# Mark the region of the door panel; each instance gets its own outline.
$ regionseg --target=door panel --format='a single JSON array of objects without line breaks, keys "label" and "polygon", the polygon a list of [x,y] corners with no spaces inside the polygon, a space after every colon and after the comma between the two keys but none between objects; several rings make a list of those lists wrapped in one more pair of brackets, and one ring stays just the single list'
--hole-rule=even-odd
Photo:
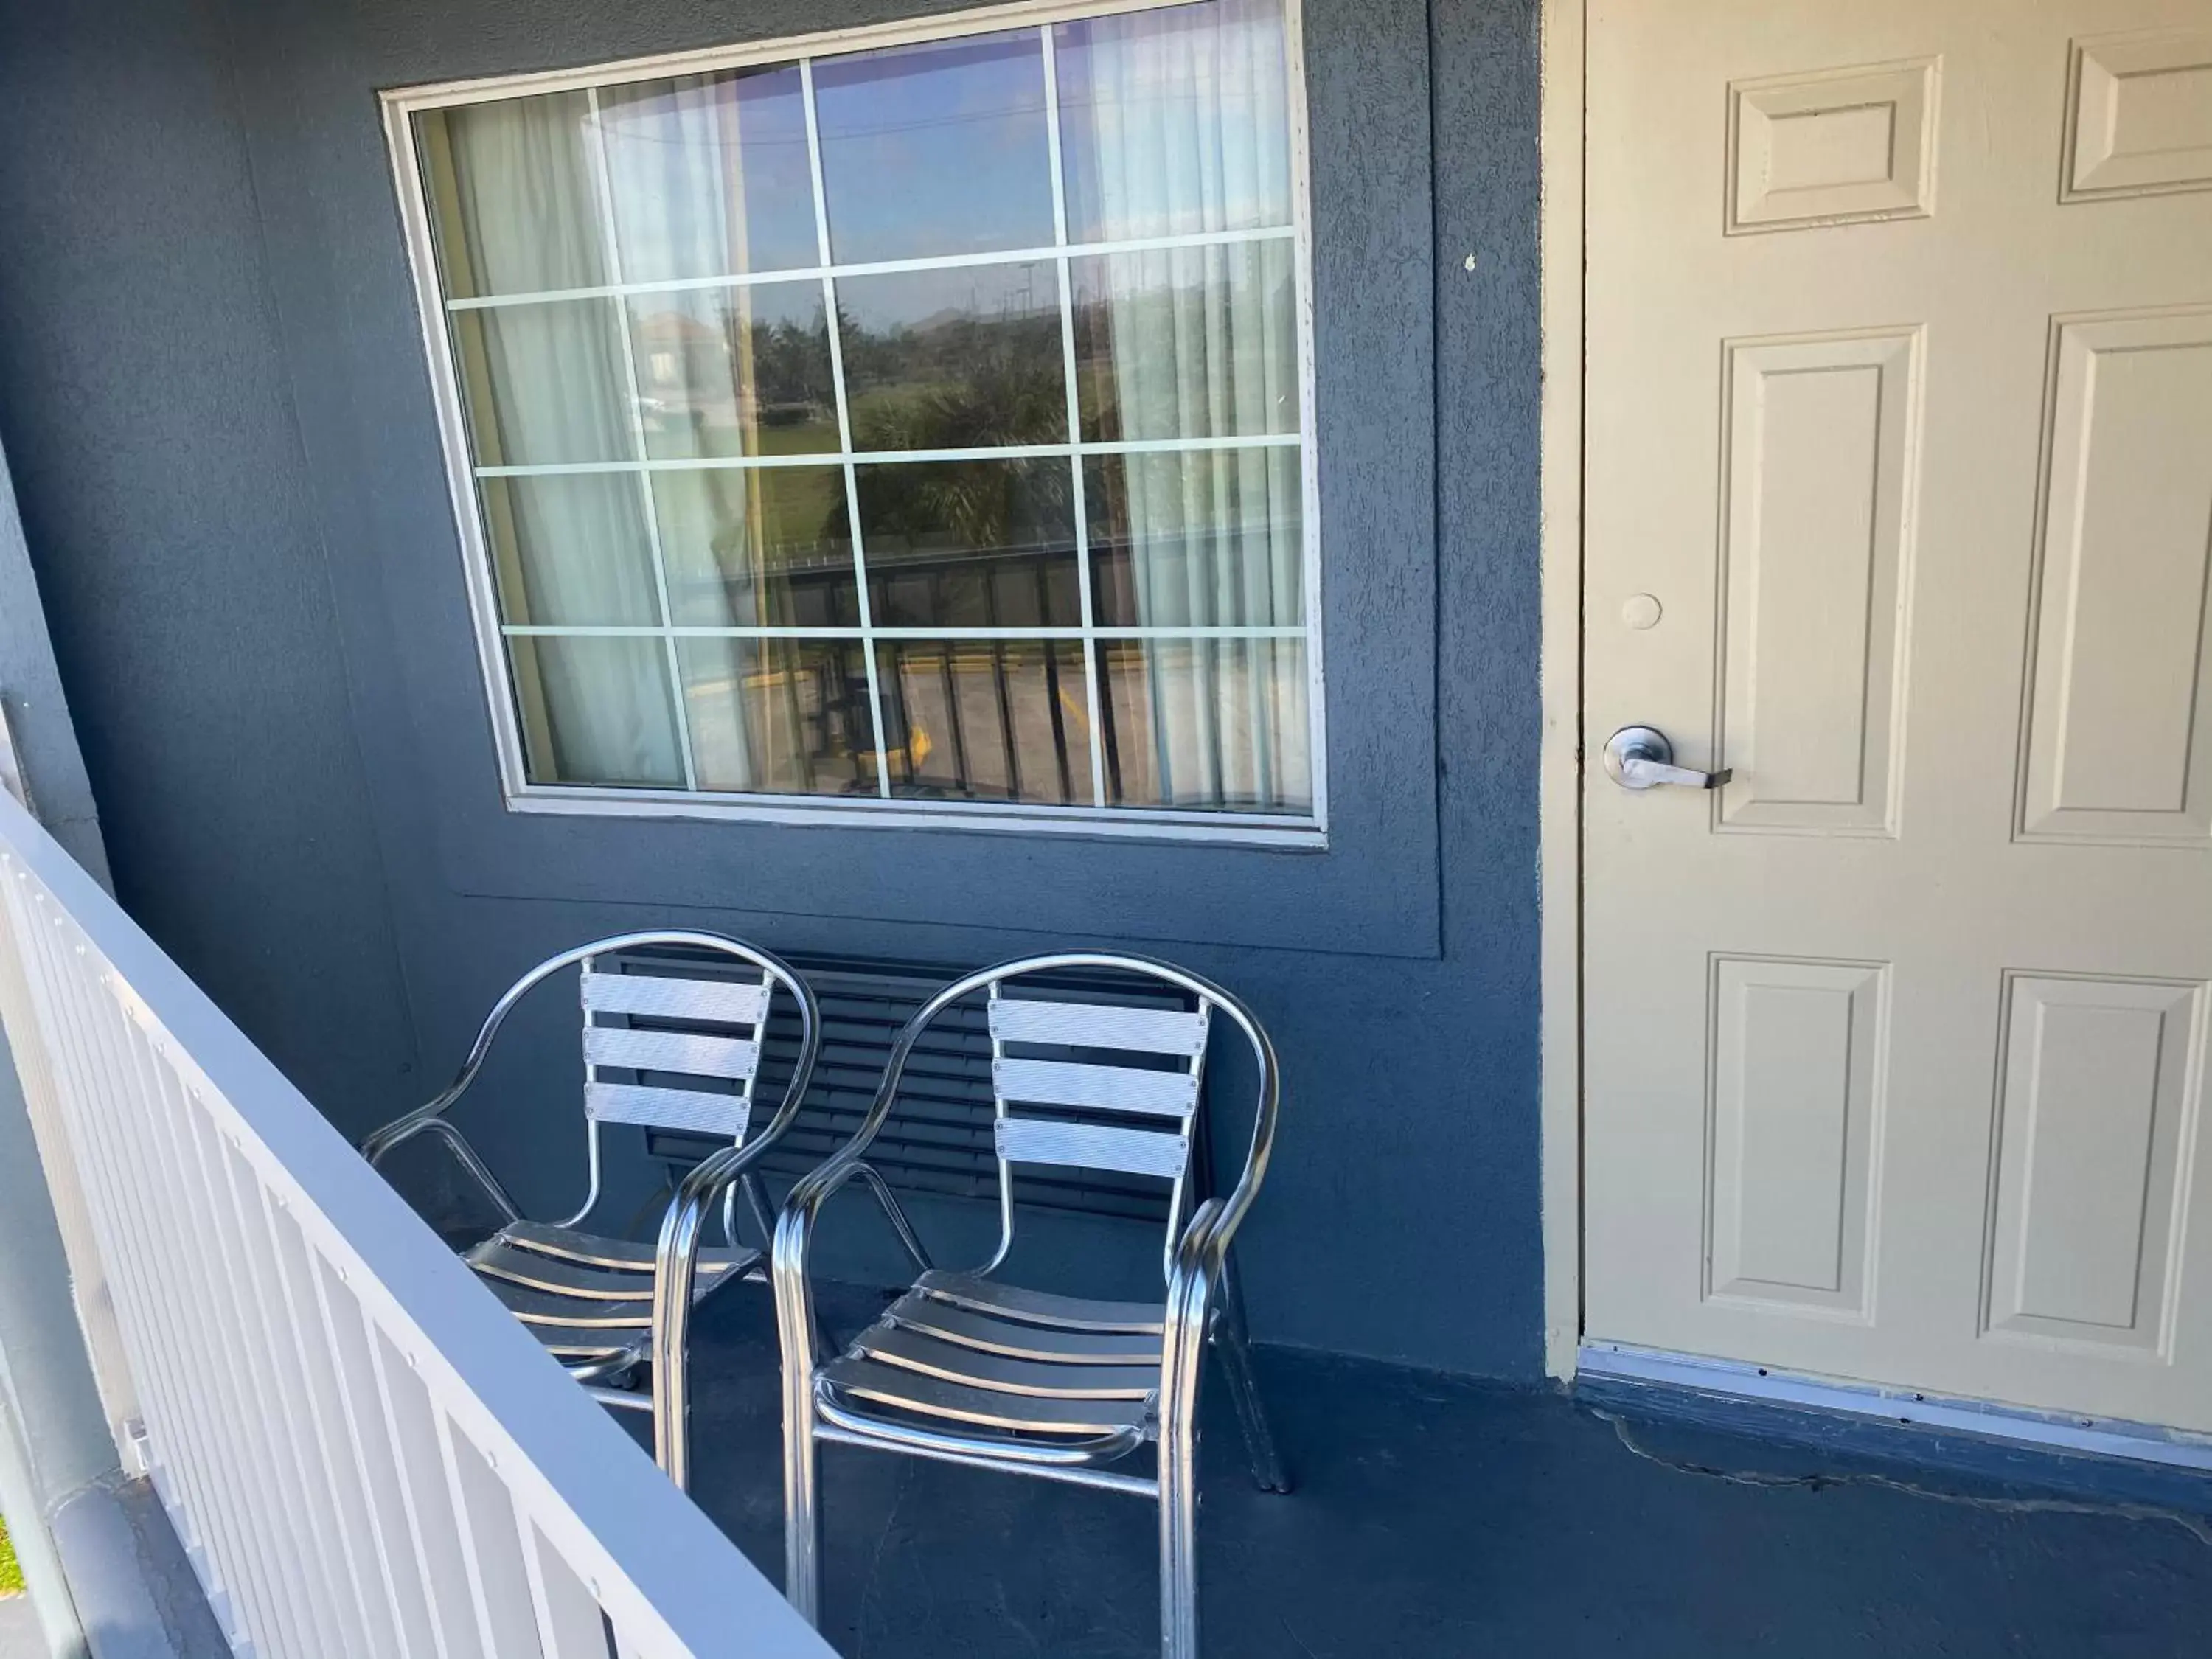
[{"label": "door panel", "polygon": [[2035,837],[2204,845],[2212,836],[2212,629],[2207,628],[2208,577],[2212,577],[2212,471],[2202,460],[2206,433],[2212,432],[2212,307],[2174,314],[2064,319],[2055,329],[2050,454],[2037,559],[2037,623],[2021,834]]},{"label": "door panel", "polygon": [[2201,1088],[2204,985],[2018,975],[2008,978],[2003,1066],[1998,1096],[1998,1176],[1992,1212],[1989,1329],[1998,1334],[2038,1334],[2128,1350],[2163,1351],[2173,1334],[2167,1293],[2174,1280],[2172,1246],[2184,1231],[2181,1149],[2191,1128],[2191,1095]]},{"label": "door panel", "polygon": [[[2203,1133],[2212,943],[2212,40],[2202,0],[1874,0],[1848,8],[1799,0],[1592,0],[1589,30],[1585,450],[1585,1288],[1588,1335],[1904,1386],[2212,1431],[2212,1134]],[[1593,763],[1613,730],[1658,726],[1686,767],[1734,769],[1721,790],[1621,790]]]},{"label": "door panel", "polygon": [[1721,665],[1722,742],[1740,775],[1719,795],[1723,829],[1886,835],[1893,830],[1894,722],[1903,706],[1899,679],[1915,428],[1917,330],[1835,337],[1730,343],[1727,349],[1722,601],[1726,623]]}]

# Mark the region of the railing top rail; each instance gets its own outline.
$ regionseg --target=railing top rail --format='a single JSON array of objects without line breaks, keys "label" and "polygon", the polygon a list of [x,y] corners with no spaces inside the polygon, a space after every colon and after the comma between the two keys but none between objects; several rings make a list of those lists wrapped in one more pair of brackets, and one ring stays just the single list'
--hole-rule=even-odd
[{"label": "railing top rail", "polygon": [[636,1643],[640,1651],[823,1659],[831,1651],[770,1584],[501,1307],[434,1234],[261,1052],[16,802],[0,792],[0,871],[40,885],[75,923],[118,1003],[185,1080],[210,1118],[421,1376],[439,1407],[476,1443],[550,1545],[572,1565],[620,1628],[656,1639]]}]

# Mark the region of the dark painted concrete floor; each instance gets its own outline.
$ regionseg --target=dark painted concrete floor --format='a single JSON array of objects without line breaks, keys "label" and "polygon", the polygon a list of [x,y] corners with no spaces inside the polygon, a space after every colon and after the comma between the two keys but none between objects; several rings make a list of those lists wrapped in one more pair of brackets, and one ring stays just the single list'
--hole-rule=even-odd
[{"label": "dark painted concrete floor", "polygon": [[[2212,1521],[2169,1512],[2117,1510],[2027,1486],[1932,1474],[1868,1457],[1796,1450],[1692,1427],[1616,1424],[1559,1397],[1292,1352],[1262,1352],[1261,1379],[1299,1489],[1285,1498],[1253,1489],[1222,1389],[1209,1392],[1200,1546],[1207,1659],[1343,1659],[1374,1655],[1638,1656],[1638,1659],[1911,1656],[2156,1659],[2212,1656]],[[1144,1499],[826,1446],[824,1632],[849,1659],[1053,1655],[1057,1659],[1133,1659],[1158,1653],[1154,1510]],[[781,1565],[775,1350],[768,1297],[742,1285],[703,1309],[696,1353],[695,1489],[706,1509],[772,1579]]]}]

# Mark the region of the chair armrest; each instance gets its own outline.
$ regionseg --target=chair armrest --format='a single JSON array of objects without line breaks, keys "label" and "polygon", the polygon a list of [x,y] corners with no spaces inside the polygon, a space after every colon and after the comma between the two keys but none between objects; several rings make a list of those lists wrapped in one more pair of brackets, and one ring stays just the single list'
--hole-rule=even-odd
[{"label": "chair armrest", "polygon": [[1211,1301],[1219,1279],[1236,1216],[1222,1199],[1207,1200],[1194,1214],[1178,1242],[1169,1283],[1164,1330],[1158,1419],[1163,1446],[1176,1433],[1187,1435],[1192,1424],[1206,1350]]},{"label": "chair armrest", "polygon": [[523,1218],[519,1206],[460,1131],[441,1114],[460,1091],[455,1090],[386,1125],[363,1139],[359,1148],[373,1169],[397,1146],[419,1133],[430,1133],[443,1141],[461,1167],[476,1181],[508,1223]]}]

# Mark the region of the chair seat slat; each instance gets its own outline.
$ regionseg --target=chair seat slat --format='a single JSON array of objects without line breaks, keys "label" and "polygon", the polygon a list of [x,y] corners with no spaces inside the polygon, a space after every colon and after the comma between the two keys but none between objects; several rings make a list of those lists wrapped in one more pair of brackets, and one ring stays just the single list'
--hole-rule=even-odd
[{"label": "chair seat slat", "polygon": [[748,1126],[751,1104],[744,1096],[641,1085],[605,1083],[594,1080],[586,1085],[586,1115],[598,1121],[625,1123],[652,1128],[704,1133],[736,1141],[743,1139]]},{"label": "chair seat slat", "polygon": [[883,1362],[944,1380],[1002,1392],[1057,1399],[1109,1400],[1146,1400],[1156,1394],[1159,1385],[1159,1366],[1073,1364],[1019,1358],[966,1347],[884,1321],[864,1334],[853,1345],[856,1352]]},{"label": "chair seat slat", "polygon": [[[480,1274],[553,1294],[599,1301],[626,1301],[650,1295],[654,1268],[652,1261],[613,1264],[588,1262],[547,1254],[514,1243],[501,1234],[470,1249],[465,1257]],[[708,1249],[701,1252],[696,1263],[696,1279],[702,1283],[752,1263],[757,1256],[750,1250]]]},{"label": "chair seat slat", "polygon": [[1012,1431],[1046,1434],[1108,1434],[1145,1423],[1150,1408],[1143,1401],[1054,1399],[1011,1394],[953,1382],[863,1358],[845,1355],[820,1368],[818,1378],[837,1394],[920,1414]]},{"label": "chair seat slat", "polygon": [[[525,1219],[507,1224],[495,1237],[507,1244],[536,1254],[597,1266],[651,1273],[657,1257],[657,1243],[605,1237],[573,1228]],[[757,1252],[705,1247],[699,1253],[700,1263],[732,1259],[747,1265]]]},{"label": "chair seat slat", "polygon": [[[608,1344],[621,1341],[620,1332],[648,1330],[651,1324],[651,1285],[649,1277],[639,1276],[629,1299],[614,1299],[520,1283],[471,1261],[479,1279],[519,1320],[529,1327],[554,1326],[597,1331]],[[741,1276],[757,1257],[748,1250],[730,1271],[700,1274],[694,1283],[694,1303]]]},{"label": "chair seat slat", "polygon": [[525,1325],[558,1325],[600,1331],[608,1341],[617,1341],[622,1331],[649,1329],[652,1318],[649,1294],[625,1302],[592,1301],[518,1285],[506,1279],[478,1273],[479,1279]]},{"label": "chair seat slat", "polygon": [[921,1274],[915,1287],[924,1296],[957,1306],[1055,1329],[1142,1334],[1158,1339],[1164,1329],[1164,1309],[1160,1304],[1088,1298],[1037,1291],[1001,1283],[965,1273],[933,1269]]},{"label": "chair seat slat", "polygon": [[738,1082],[750,1081],[757,1067],[759,1053],[758,1041],[694,1033],[590,1025],[585,1030],[585,1059],[589,1065],[721,1078]]},{"label": "chair seat slat", "polygon": [[908,1292],[886,1310],[885,1318],[905,1328],[987,1352],[1064,1364],[1107,1366],[1147,1364],[1158,1367],[1163,1344],[1158,1333],[1106,1331],[1048,1327],[985,1314],[921,1292]]},{"label": "chair seat slat", "polygon": [[1103,1004],[1081,1004],[1002,997],[988,1005],[989,1034],[999,1041],[1124,1050],[1188,1057],[1200,1054],[1206,1045],[1209,1021],[1204,1012]]},{"label": "chair seat slat", "polygon": [[626,1013],[734,1025],[758,1026],[763,1021],[769,1001],[769,987],[763,982],[667,976],[647,974],[614,974],[586,971],[581,978],[581,1005],[589,1011]]},{"label": "chair seat slat", "polygon": [[1198,1079],[1188,1072],[1157,1070],[1004,1057],[993,1061],[994,1087],[1001,1100],[1153,1115],[1189,1118],[1197,1103]]},{"label": "chair seat slat", "polygon": [[1010,1162],[1053,1164],[1173,1179],[1182,1174],[1188,1154],[1188,1142],[1178,1133],[1051,1120],[1007,1117],[995,1124],[998,1155]]}]

